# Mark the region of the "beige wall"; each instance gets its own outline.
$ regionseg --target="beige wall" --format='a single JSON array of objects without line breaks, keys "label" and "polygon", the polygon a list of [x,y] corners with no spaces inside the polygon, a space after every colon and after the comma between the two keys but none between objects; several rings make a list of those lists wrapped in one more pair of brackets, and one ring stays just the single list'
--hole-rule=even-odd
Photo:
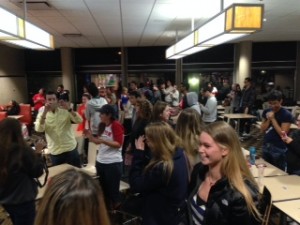
[{"label": "beige wall", "polygon": [[24,51],[20,49],[13,48],[0,44],[0,104],[6,104],[9,100],[13,99],[21,103],[21,102],[26,103],[28,98],[27,87],[26,75],[25,70],[25,62]]}]

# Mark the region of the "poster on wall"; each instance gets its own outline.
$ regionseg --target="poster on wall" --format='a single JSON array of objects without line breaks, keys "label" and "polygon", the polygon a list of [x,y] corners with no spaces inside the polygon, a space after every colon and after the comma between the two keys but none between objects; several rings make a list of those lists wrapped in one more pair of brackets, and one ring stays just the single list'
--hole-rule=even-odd
[{"label": "poster on wall", "polygon": [[97,74],[95,78],[96,78],[95,83],[96,83],[98,87],[112,87],[117,86],[118,82],[118,76],[115,74]]}]

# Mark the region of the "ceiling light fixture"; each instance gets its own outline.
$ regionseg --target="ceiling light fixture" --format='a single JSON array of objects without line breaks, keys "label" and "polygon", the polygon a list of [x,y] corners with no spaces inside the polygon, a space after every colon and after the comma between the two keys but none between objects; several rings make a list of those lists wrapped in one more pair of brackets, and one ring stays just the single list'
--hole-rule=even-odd
[{"label": "ceiling light fixture", "polygon": [[82,37],[82,34],[80,33],[67,33],[63,34],[64,37],[69,38],[73,38]]},{"label": "ceiling light fixture", "polygon": [[203,25],[195,30],[190,34],[170,47],[166,51],[166,59],[176,59],[181,58],[187,55],[193,54],[197,52],[202,51],[214,46],[234,40],[258,31],[262,29],[263,11],[263,5],[259,4],[234,4],[229,7],[213,17]]},{"label": "ceiling light fixture", "polygon": [[23,19],[18,17],[15,15],[0,7],[0,41],[10,44],[15,45],[22,47],[34,49],[39,50],[50,50],[54,49],[54,45],[53,36],[47,32],[34,25]]}]

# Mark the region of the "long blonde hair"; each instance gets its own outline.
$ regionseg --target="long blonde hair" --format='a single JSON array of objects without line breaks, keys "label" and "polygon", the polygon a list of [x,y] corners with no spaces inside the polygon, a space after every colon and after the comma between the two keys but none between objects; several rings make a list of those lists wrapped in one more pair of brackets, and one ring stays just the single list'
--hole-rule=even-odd
[{"label": "long blonde hair", "polygon": [[150,163],[145,167],[145,172],[151,169],[161,163],[163,164],[164,171],[168,179],[169,180],[173,171],[174,165],[173,158],[176,148],[181,146],[181,142],[179,137],[176,134],[169,124],[165,122],[153,122],[148,125],[145,130],[146,139],[152,144],[148,146],[151,148],[152,157]]},{"label": "long blonde hair", "polygon": [[187,154],[193,158],[194,158],[198,156],[199,136],[201,132],[203,125],[202,120],[200,115],[196,110],[191,108],[187,108],[182,111],[178,117],[175,130],[178,136],[181,138],[184,149],[187,153]]},{"label": "long blonde hair", "polygon": [[228,123],[221,121],[210,124],[204,127],[203,131],[210,135],[213,139],[216,142],[222,147],[228,149],[228,153],[223,159],[221,166],[221,170],[222,176],[226,176],[230,184],[242,194],[246,202],[248,210],[255,218],[260,219],[260,213],[256,207],[250,192],[245,183],[245,179],[246,180],[253,184],[256,188],[258,190],[257,184],[246,162],[246,160],[241,149],[241,146],[237,135],[235,131]]},{"label": "long blonde hair", "polygon": [[35,223],[35,225],[72,225],[76,224],[95,225],[110,225],[110,224],[101,189],[99,184],[88,175],[83,172],[72,169],[55,176],[50,180],[42,200],[38,208]]}]

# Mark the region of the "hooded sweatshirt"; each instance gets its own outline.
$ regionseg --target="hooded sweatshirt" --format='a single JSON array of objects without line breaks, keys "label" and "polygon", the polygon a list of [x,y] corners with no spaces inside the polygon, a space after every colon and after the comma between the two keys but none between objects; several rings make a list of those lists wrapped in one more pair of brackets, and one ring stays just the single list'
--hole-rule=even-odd
[{"label": "hooded sweatshirt", "polygon": [[108,103],[105,98],[101,97],[95,97],[88,101],[86,109],[85,114],[86,119],[90,122],[90,128],[92,132],[93,135],[97,135],[98,133],[98,126],[101,121],[100,118],[100,113],[99,111],[102,106]]},{"label": "hooded sweatshirt", "polygon": [[198,96],[196,92],[190,92],[188,93],[187,94],[187,101],[188,107],[195,109],[201,116],[201,112],[198,100]]}]

